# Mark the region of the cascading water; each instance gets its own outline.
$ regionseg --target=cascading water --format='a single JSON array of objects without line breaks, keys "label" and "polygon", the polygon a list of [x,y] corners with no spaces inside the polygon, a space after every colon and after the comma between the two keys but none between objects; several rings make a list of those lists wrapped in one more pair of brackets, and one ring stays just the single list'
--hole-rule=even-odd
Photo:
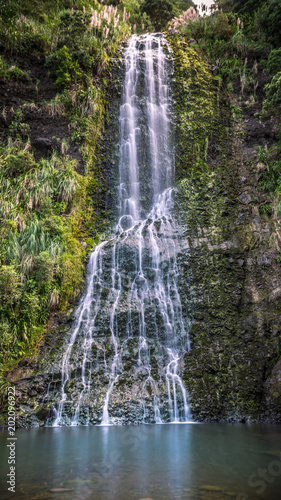
[{"label": "cascading water", "polygon": [[120,109],[119,176],[119,218],[112,239],[97,246],[90,259],[88,270],[86,292],[77,310],[73,329],[62,360],[62,378],[60,400],[55,420],[52,425],[73,425],[93,423],[108,424],[130,422],[186,422],[190,420],[186,390],[181,376],[184,355],[189,349],[189,321],[186,313],[182,309],[178,280],[179,273],[177,258],[180,246],[177,226],[173,219],[173,171],[174,167],[170,85],[171,59],[168,46],[162,34],[151,34],[138,37],[133,35],[125,52],[126,71],[124,85],[123,102]]}]

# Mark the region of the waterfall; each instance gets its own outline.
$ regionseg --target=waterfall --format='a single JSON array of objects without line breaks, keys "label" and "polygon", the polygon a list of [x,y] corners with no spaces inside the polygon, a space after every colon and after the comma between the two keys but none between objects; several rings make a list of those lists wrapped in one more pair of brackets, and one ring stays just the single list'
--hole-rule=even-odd
[{"label": "waterfall", "polygon": [[148,34],[140,36],[131,36],[124,54],[126,69],[124,83],[123,99],[120,107],[118,217],[112,238],[98,245],[91,256],[88,268],[86,290],[75,315],[74,325],[63,356],[61,372],[62,376],[57,413],[53,425],[73,425],[95,423],[106,425],[130,422],[187,422],[191,419],[188,403],[188,398],[182,377],[184,358],[189,349],[189,317],[182,307],[178,282],[179,272],[177,257],[180,250],[179,228],[173,217],[173,185],[174,165],[172,114],[172,100],[170,85],[172,63],[170,50],[162,34]]}]

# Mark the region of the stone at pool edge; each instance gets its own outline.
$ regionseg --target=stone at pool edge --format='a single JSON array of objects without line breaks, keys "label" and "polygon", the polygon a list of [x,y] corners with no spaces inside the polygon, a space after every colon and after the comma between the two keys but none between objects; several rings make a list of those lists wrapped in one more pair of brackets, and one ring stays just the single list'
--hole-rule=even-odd
[{"label": "stone at pool edge", "polygon": [[53,488],[49,490],[50,492],[55,493],[61,493],[72,492],[74,491],[73,488]]},{"label": "stone at pool edge", "polygon": [[222,492],[225,490],[222,488],[217,486],[211,485],[204,485],[200,487],[199,486],[199,490],[214,492]]}]

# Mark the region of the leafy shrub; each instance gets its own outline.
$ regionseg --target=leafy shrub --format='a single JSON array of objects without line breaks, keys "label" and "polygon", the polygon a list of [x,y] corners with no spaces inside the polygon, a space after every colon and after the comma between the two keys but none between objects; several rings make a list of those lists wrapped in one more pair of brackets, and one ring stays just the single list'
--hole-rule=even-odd
[{"label": "leafy shrub", "polygon": [[268,71],[271,73],[276,73],[281,70],[281,48],[277,48],[279,49],[273,49],[270,53],[268,58],[267,67]]},{"label": "leafy shrub", "polygon": [[63,46],[62,48],[47,58],[46,67],[49,68],[51,73],[55,74],[56,78],[56,83],[64,87],[68,86],[73,82],[77,83],[80,79],[81,75],[78,62],[74,60],[67,47]]},{"label": "leafy shrub", "polygon": [[141,6],[141,13],[146,13],[150,18],[156,30],[164,29],[169,20],[171,20],[175,13],[174,7],[173,3],[169,0],[145,0]]},{"label": "leafy shrub", "polygon": [[217,35],[218,38],[226,41],[230,40],[230,39],[233,34],[233,28],[229,23],[229,21],[227,15],[223,13],[219,13],[217,19],[215,23],[215,31]]},{"label": "leafy shrub", "polygon": [[19,151],[14,154],[13,153],[9,154],[5,160],[2,164],[3,171],[5,172],[5,175],[17,177],[25,172],[32,172],[32,171],[36,165],[32,154],[27,150],[25,151]]},{"label": "leafy shrub", "polygon": [[8,73],[11,79],[14,79],[18,81],[26,82],[30,82],[30,79],[26,72],[15,66],[11,66],[8,71]]},{"label": "leafy shrub", "polygon": [[252,11],[256,9],[264,3],[264,0],[234,0],[233,2],[232,0],[233,7],[232,7],[234,12],[239,12]]},{"label": "leafy shrub", "polygon": [[0,38],[0,45],[4,50],[14,54],[14,53],[21,54],[47,54],[50,50],[52,39],[52,27],[48,24],[41,24],[35,21],[31,18],[28,18],[21,14],[17,20],[14,19],[5,24],[0,17],[0,26],[2,34]]},{"label": "leafy shrub", "polygon": [[0,300],[3,307],[14,308],[21,295],[22,287],[21,277],[13,265],[5,265],[0,268]]},{"label": "leafy shrub", "polygon": [[221,64],[220,72],[226,82],[233,82],[243,68],[243,63],[240,58],[239,59],[236,55],[231,59],[224,59]]},{"label": "leafy shrub", "polygon": [[0,77],[7,81],[11,79],[18,81],[26,82],[30,82],[30,78],[27,73],[16,66],[14,65],[9,66],[6,62],[3,56],[0,56]]},{"label": "leafy shrub", "polygon": [[271,0],[265,5],[262,11],[262,23],[265,29],[270,40],[272,40],[276,44],[281,44],[281,5],[280,0]]},{"label": "leafy shrub", "polygon": [[[65,307],[70,299],[78,295],[83,290],[84,260],[84,251],[74,235],[84,214],[79,215],[80,203],[84,209],[86,192],[84,188],[86,181],[75,172],[75,162],[65,157],[61,159],[56,156],[36,162],[31,152],[11,144],[0,150],[0,195],[1,199],[0,214],[1,221],[0,234],[0,299],[1,303],[0,318],[0,363],[8,357],[16,357],[24,353],[27,344],[34,336],[38,325],[45,323],[51,310],[55,310],[59,307]],[[79,197],[75,196],[79,189]]]},{"label": "leafy shrub", "polygon": [[1,2],[0,5],[0,15],[3,19],[8,20],[10,19],[18,13],[20,6],[20,1],[18,0],[11,0],[9,1]]},{"label": "leafy shrub", "polygon": [[90,25],[90,21],[91,17],[90,13],[88,13],[78,10],[73,11],[69,10],[66,10],[60,13],[59,27],[60,37],[64,42],[68,46],[75,46],[77,43],[77,37],[81,38],[85,32],[85,28]]},{"label": "leafy shrub", "polygon": [[4,79],[5,80],[9,78],[8,66],[6,62],[5,61],[3,56],[0,56],[0,77]]},{"label": "leafy shrub", "polygon": [[280,112],[281,102],[281,71],[280,71],[273,77],[270,83],[265,86],[266,95],[266,99],[264,105],[264,110],[267,112],[275,113],[279,113]]}]

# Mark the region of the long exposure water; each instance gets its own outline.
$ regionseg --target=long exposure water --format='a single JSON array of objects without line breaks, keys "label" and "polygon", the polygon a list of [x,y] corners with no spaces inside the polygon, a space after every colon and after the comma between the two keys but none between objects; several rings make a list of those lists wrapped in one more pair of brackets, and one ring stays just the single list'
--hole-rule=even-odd
[{"label": "long exposure water", "polygon": [[[8,433],[0,432],[1,466],[0,499],[46,500],[59,498],[63,500],[214,500],[279,500],[281,488],[281,441],[280,426],[209,424],[188,423],[191,419],[187,394],[183,379],[184,355],[189,351],[189,316],[183,307],[180,293],[178,256],[180,249],[179,231],[173,216],[173,194],[174,164],[171,98],[170,91],[171,63],[168,47],[162,34],[131,37],[124,55],[126,67],[123,96],[120,111],[118,212],[112,238],[99,244],[90,257],[85,293],[76,312],[74,324],[67,337],[61,361],[61,385],[57,387],[54,372],[43,401],[57,404],[48,427],[16,431],[16,494],[8,493]],[[113,426],[130,422],[142,425]]]},{"label": "long exposure water", "polygon": [[61,363],[61,389],[57,396],[57,411],[53,420],[49,425],[74,425],[94,423],[105,425],[132,422],[154,423],[171,422],[188,422],[191,418],[187,394],[182,377],[185,353],[190,349],[189,338],[190,322],[187,311],[183,311],[178,283],[179,270],[177,256],[180,250],[179,229],[173,217],[174,152],[173,147],[172,102],[170,84],[172,65],[170,50],[163,35],[159,33],[131,37],[124,54],[125,76],[119,119],[119,177],[117,222],[111,239],[98,245],[91,255],[87,273],[87,285],[85,294],[76,312],[76,317]]},{"label": "long exposure water", "polygon": [[6,433],[0,433],[1,456],[0,461],[1,475],[0,492],[1,500],[13,498],[27,500],[59,498],[63,500],[138,500],[142,499],[163,500],[231,500],[276,500],[280,499],[281,477],[281,441],[280,426],[266,426],[239,424],[176,424],[170,425],[113,426],[109,427],[92,426],[45,428],[18,431],[16,449],[16,494],[8,494],[6,480],[8,455]]}]

